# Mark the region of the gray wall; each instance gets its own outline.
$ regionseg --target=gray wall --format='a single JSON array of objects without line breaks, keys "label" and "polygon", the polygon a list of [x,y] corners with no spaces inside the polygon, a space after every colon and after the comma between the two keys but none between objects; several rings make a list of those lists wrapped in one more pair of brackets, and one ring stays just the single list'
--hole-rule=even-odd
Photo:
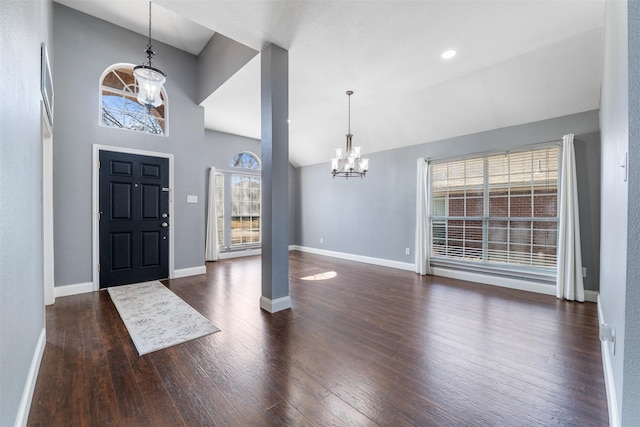
[{"label": "gray wall", "polygon": [[[640,1],[608,1],[606,11],[604,63],[601,108],[602,150],[602,228],[607,231],[602,235],[601,256],[602,267],[601,278],[600,309],[605,323],[609,324],[616,332],[615,353],[612,344],[605,346],[613,375],[613,390],[616,400],[616,410],[623,426],[640,426],[640,309],[640,239],[640,170],[637,166],[640,160],[640,3]],[[624,179],[625,171],[620,167],[628,151],[628,183]]]},{"label": "gray wall", "polygon": [[198,56],[198,95],[196,99],[198,103],[202,102],[248,62],[259,53],[259,52],[216,32]]},{"label": "gray wall", "polygon": [[627,353],[625,327],[625,308],[627,281],[627,259],[630,254],[627,250],[628,184],[624,179],[625,171],[619,166],[624,163],[625,154],[629,148],[628,91],[627,30],[627,1],[608,1],[606,7],[604,61],[601,102],[602,164],[602,229],[607,231],[602,233],[601,245],[600,308],[604,321],[617,331],[615,354],[611,345],[607,345],[606,349],[611,360],[614,380],[614,390],[617,400],[616,411],[619,415],[622,409],[624,376],[624,358]]},{"label": "gray wall", "polygon": [[[559,139],[565,134],[574,132],[578,171],[581,235],[583,247],[583,265],[588,268],[588,275],[585,279],[585,289],[598,290],[599,208],[599,169],[600,159],[598,111],[590,111],[564,117],[463,136],[430,143],[370,154],[370,171],[364,179],[333,179],[329,171],[329,162],[298,168],[296,243],[303,246],[409,263],[414,263],[416,159],[420,157],[443,158],[481,152],[499,150]],[[405,248],[411,248],[411,255],[405,255]],[[362,146],[366,151],[366,141],[359,141]]]},{"label": "gray wall", "polygon": [[211,166],[228,171],[233,169],[231,165],[231,161],[236,154],[243,151],[251,152],[259,158],[261,157],[261,145],[260,140],[231,134],[208,130],[205,130],[204,145],[204,160],[205,172]]},{"label": "gray wall", "polygon": [[628,38],[629,102],[629,164],[635,166],[629,170],[627,254],[627,273],[625,307],[624,383],[622,401],[622,425],[627,426],[640,426],[640,266],[638,262],[640,255],[640,170],[637,166],[640,161],[640,0],[630,0],[628,7]]},{"label": "gray wall", "polygon": [[39,337],[44,327],[42,219],[42,149],[40,99],[40,43],[45,42],[50,46],[49,58],[53,62],[53,51],[50,41],[52,5],[51,1],[0,0],[0,94],[0,225],[0,426],[12,426],[16,421],[20,402]]},{"label": "gray wall", "polygon": [[[205,188],[208,195],[208,171],[211,166],[220,169],[229,171],[233,169],[230,164],[233,156],[242,151],[248,151],[254,154],[259,158],[261,157],[261,144],[260,140],[224,133],[209,130],[205,130],[204,155],[204,174]],[[289,165],[289,216],[290,220],[289,229],[289,244],[295,244],[295,202],[297,184],[296,177],[296,169],[291,165]]]},{"label": "gray wall", "polygon": [[[154,64],[168,74],[165,86],[168,96],[168,137],[164,137],[99,126],[99,80],[105,69],[114,64],[123,62],[137,64],[144,60],[145,37],[55,3],[53,36],[57,59],[54,67],[56,102],[56,119],[54,131],[54,198],[55,282],[56,286],[91,282],[92,278],[92,144],[99,144],[173,154],[175,163],[173,197],[175,210],[172,225],[175,230],[175,269],[204,266],[204,187],[201,173],[204,133],[203,109],[194,102],[197,92],[197,57],[183,51],[155,42],[153,47],[156,52]],[[187,195],[198,195],[199,204],[186,204]]]},{"label": "gray wall", "polygon": [[[613,390],[616,400],[616,410],[623,426],[636,426],[640,424],[640,338],[638,332],[640,328],[640,264],[640,241],[637,237],[640,232],[640,169],[636,167],[640,160],[640,2],[634,1],[608,1],[606,11],[604,64],[601,108],[602,150],[602,225],[607,231],[602,235],[601,256],[602,267],[601,278],[600,309],[605,323],[609,324],[616,332],[615,353],[610,343],[606,348],[613,375]],[[628,153],[628,183],[624,179],[625,170],[618,166],[624,163],[625,153]]]}]

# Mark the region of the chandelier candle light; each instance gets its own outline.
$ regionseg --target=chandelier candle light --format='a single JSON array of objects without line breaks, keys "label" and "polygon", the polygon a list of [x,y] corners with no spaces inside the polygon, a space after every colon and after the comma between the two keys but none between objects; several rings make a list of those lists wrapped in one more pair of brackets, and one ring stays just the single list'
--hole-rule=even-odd
[{"label": "chandelier candle light", "polygon": [[162,86],[166,80],[166,73],[152,66],[152,57],[156,53],[152,50],[151,35],[151,1],[149,1],[149,31],[148,42],[146,52],[148,61],[135,67],[133,72],[138,84],[138,93],[137,98],[138,102],[148,108],[149,110],[162,104],[161,93]]},{"label": "chandelier candle light", "polygon": [[345,92],[349,96],[348,123],[348,133],[346,136],[346,150],[339,148],[335,148],[336,157],[331,159],[331,172],[334,178],[337,176],[345,177],[346,178],[358,176],[363,178],[368,170],[369,158],[361,158],[361,147],[359,146],[352,147],[352,136],[350,129],[350,97],[354,92],[349,90]]}]

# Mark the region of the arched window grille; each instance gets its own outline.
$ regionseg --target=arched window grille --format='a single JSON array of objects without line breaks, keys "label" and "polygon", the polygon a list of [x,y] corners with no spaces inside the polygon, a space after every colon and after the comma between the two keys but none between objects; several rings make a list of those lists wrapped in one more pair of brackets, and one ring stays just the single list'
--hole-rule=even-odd
[{"label": "arched window grille", "polygon": [[100,80],[100,125],[105,126],[119,128],[156,135],[166,135],[168,122],[167,105],[167,96],[163,87],[161,94],[162,104],[156,107],[149,109],[138,102],[136,97],[138,88],[134,77],[132,64],[115,64],[105,70]]},{"label": "arched window grille", "polygon": [[232,167],[236,168],[240,168],[256,170],[261,170],[261,166],[259,158],[254,154],[250,152],[240,152],[233,157],[231,164]]}]

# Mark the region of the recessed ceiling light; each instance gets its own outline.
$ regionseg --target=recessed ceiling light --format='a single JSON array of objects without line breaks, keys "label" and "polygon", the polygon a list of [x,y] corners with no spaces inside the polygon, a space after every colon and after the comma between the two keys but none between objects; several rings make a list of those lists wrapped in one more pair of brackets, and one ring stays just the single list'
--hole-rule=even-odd
[{"label": "recessed ceiling light", "polygon": [[453,58],[456,54],[457,52],[454,50],[448,50],[444,52],[443,52],[441,56],[444,59],[449,59]]}]

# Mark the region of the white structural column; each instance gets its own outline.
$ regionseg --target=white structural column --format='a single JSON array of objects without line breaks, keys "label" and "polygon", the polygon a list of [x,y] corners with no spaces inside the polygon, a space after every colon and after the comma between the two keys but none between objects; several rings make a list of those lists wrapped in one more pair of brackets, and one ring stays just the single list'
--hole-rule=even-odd
[{"label": "white structural column", "polygon": [[262,187],[262,294],[259,307],[272,313],[291,308],[289,292],[288,264],[289,226],[289,185],[288,181],[289,161],[288,145],[289,141],[288,118],[288,51],[270,43],[261,53],[261,133]]}]

